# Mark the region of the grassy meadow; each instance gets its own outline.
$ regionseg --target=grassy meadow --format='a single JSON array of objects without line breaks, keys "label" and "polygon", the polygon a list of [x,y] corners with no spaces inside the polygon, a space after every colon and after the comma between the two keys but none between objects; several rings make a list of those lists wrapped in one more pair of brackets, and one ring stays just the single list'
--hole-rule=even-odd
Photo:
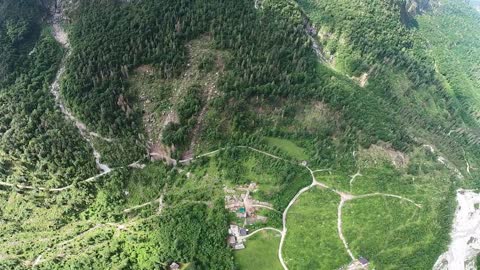
[{"label": "grassy meadow", "polygon": [[275,231],[261,231],[247,240],[245,249],[234,252],[236,265],[241,270],[279,270],[283,269],[278,258],[278,248],[280,241],[280,234]]},{"label": "grassy meadow", "polygon": [[350,260],[337,233],[337,208],[340,198],[334,193],[330,191],[317,188],[313,189],[303,194],[299,199],[292,207],[287,217],[287,223],[288,231],[283,250],[284,259],[289,269],[337,269],[341,266],[348,264]]}]

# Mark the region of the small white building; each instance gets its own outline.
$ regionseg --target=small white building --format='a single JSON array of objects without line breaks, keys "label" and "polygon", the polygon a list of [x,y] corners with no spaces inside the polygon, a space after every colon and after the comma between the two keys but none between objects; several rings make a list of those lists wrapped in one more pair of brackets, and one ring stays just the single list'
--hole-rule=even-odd
[{"label": "small white building", "polygon": [[172,270],[178,270],[180,269],[180,265],[175,262],[174,261],[171,265],[170,263],[169,269]]},{"label": "small white building", "polygon": [[228,233],[236,237],[240,236],[240,228],[236,225],[231,224]]},{"label": "small white building", "polygon": [[245,245],[242,243],[237,243],[234,247],[235,250],[238,250],[245,249]]}]

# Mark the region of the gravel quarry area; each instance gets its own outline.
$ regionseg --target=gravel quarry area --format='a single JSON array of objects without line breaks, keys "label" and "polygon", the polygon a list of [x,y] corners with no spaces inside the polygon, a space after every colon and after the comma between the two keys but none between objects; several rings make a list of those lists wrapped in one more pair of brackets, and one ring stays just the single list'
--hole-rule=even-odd
[{"label": "gravel quarry area", "polygon": [[457,196],[456,196],[458,204],[451,233],[451,242],[448,251],[441,255],[437,261],[433,269],[436,270],[473,270],[477,269],[475,263],[476,256],[480,253],[480,209],[478,209],[480,205],[480,194],[469,190],[461,189],[457,191]]}]

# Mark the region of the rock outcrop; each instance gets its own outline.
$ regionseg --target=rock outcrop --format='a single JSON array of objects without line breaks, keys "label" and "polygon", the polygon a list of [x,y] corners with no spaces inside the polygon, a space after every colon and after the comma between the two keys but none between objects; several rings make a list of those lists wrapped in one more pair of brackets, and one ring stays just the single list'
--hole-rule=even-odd
[{"label": "rock outcrop", "polygon": [[406,0],[405,5],[405,9],[410,16],[413,16],[421,14],[431,9],[437,4],[437,0]]}]

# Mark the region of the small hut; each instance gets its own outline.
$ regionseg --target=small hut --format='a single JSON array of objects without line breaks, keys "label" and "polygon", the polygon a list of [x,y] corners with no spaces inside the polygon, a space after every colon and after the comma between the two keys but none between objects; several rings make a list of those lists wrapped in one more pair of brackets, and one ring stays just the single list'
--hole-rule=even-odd
[{"label": "small hut", "polygon": [[369,263],[369,261],[363,257],[360,257],[358,260],[363,267],[368,267]]},{"label": "small hut", "polygon": [[169,269],[172,270],[178,270],[180,269],[180,265],[175,262],[174,261],[171,265],[170,263]]}]

